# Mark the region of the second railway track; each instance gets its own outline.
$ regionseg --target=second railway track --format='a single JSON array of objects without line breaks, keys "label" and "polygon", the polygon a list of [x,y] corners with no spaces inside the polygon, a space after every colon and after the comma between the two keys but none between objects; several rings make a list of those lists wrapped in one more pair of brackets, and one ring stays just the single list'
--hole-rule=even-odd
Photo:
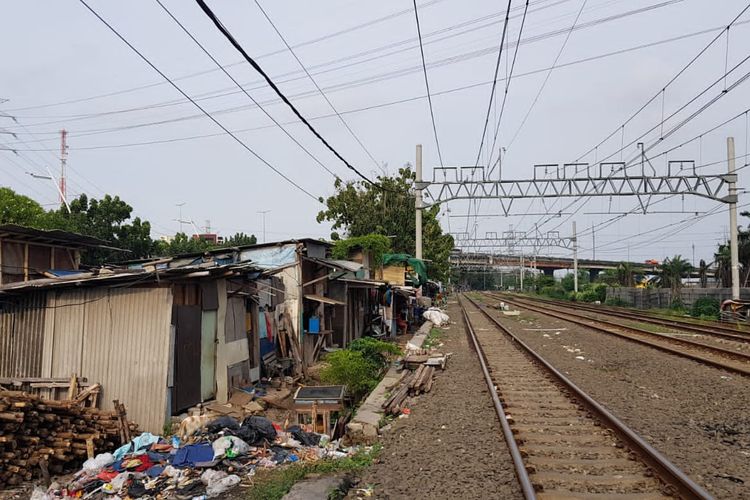
[{"label": "second railway track", "polygon": [[467,331],[479,357],[513,460],[526,499],[570,499],[574,498],[601,499],[712,498],[709,494],[625,425],[522,342],[472,299],[460,299]]},{"label": "second railway track", "polygon": [[617,322],[595,318],[573,310],[520,298],[503,296],[487,295],[495,300],[504,301],[517,307],[572,323],[604,333],[620,337],[687,358],[735,373],[750,376],[750,354],[737,350],[731,350],[726,348],[646,330]]}]

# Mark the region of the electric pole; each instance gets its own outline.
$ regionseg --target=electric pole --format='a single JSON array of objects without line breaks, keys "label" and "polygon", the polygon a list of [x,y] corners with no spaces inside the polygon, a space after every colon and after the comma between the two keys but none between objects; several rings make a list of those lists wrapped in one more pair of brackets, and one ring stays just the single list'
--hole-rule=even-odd
[{"label": "electric pole", "polygon": [[577,251],[578,249],[577,240],[576,223],[577,222],[573,221],[573,248],[574,282],[574,292],[578,293],[578,262]]},{"label": "electric pole", "polygon": [[266,243],[266,214],[270,212],[272,210],[265,210],[263,211],[259,211],[256,213],[262,214],[262,225],[263,239],[263,243]]},{"label": "electric pole", "polygon": [[415,206],[415,257],[418,259],[422,259],[422,192],[421,184],[422,180],[422,145],[418,144],[416,147],[416,161],[415,165],[416,175]]},{"label": "electric pole", "polygon": [[60,131],[61,135],[61,154],[60,158],[61,162],[61,172],[59,182],[59,188],[61,200],[61,203],[65,203],[67,206],[66,177],[66,172],[67,154],[68,148],[66,140],[67,136],[67,132],[64,128]]},{"label": "electric pole", "polygon": [[[729,180],[729,194],[730,200],[729,204],[730,226],[730,244],[731,266],[732,300],[740,300],[740,294],[739,270],[738,255],[738,237],[737,214],[737,196],[736,179]],[[733,137],[727,137],[728,170],[729,177],[735,176],[735,145]]]}]

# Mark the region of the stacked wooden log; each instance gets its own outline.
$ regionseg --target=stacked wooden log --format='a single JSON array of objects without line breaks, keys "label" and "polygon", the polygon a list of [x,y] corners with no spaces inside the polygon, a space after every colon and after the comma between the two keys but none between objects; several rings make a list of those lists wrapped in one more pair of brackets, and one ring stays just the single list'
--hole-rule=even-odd
[{"label": "stacked wooden log", "polygon": [[[55,401],[42,399],[37,396],[17,391],[0,391],[0,487],[18,484],[41,474],[60,473],[78,466],[88,457],[102,451],[110,451],[121,444],[122,420],[116,412],[81,406],[77,401]],[[135,425],[126,423],[129,429],[135,430]]]},{"label": "stacked wooden log", "polygon": [[404,403],[407,397],[429,392],[432,387],[435,367],[422,364],[414,371],[405,370],[399,382],[396,386],[398,387],[388,400],[382,405],[386,415],[397,415],[401,413],[404,407]]}]

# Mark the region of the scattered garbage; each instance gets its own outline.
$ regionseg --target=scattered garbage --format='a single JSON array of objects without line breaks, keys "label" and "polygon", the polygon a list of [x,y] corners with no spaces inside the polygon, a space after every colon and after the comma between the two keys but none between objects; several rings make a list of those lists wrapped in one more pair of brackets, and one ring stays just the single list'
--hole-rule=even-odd
[{"label": "scattered garbage", "polygon": [[329,436],[308,431],[301,425],[290,426],[285,430],[265,417],[252,415],[239,422],[232,416],[206,418],[202,427],[190,429],[190,436],[184,440],[174,437],[163,437],[144,432],[111,453],[102,453],[85,461],[82,468],[63,484],[54,481],[47,490],[37,487],[31,494],[32,500],[50,500],[68,498],[102,499],[129,498],[222,498],[245,478],[252,478],[256,468],[271,468],[294,462],[320,460],[326,458],[335,459],[349,456],[357,451],[357,447],[341,448],[341,440],[331,441]]},{"label": "scattered garbage", "polygon": [[423,317],[427,320],[433,323],[433,325],[438,327],[449,324],[450,320],[449,316],[440,309],[435,307],[432,307],[423,313]]}]

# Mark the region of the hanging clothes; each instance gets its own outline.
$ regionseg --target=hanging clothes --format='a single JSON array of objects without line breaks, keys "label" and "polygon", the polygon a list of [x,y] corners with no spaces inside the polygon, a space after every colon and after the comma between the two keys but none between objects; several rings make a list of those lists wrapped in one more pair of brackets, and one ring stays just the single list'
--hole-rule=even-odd
[{"label": "hanging clothes", "polygon": [[259,330],[259,338],[264,339],[268,338],[268,334],[267,323],[265,314],[266,314],[263,308],[259,308],[258,322]]}]

